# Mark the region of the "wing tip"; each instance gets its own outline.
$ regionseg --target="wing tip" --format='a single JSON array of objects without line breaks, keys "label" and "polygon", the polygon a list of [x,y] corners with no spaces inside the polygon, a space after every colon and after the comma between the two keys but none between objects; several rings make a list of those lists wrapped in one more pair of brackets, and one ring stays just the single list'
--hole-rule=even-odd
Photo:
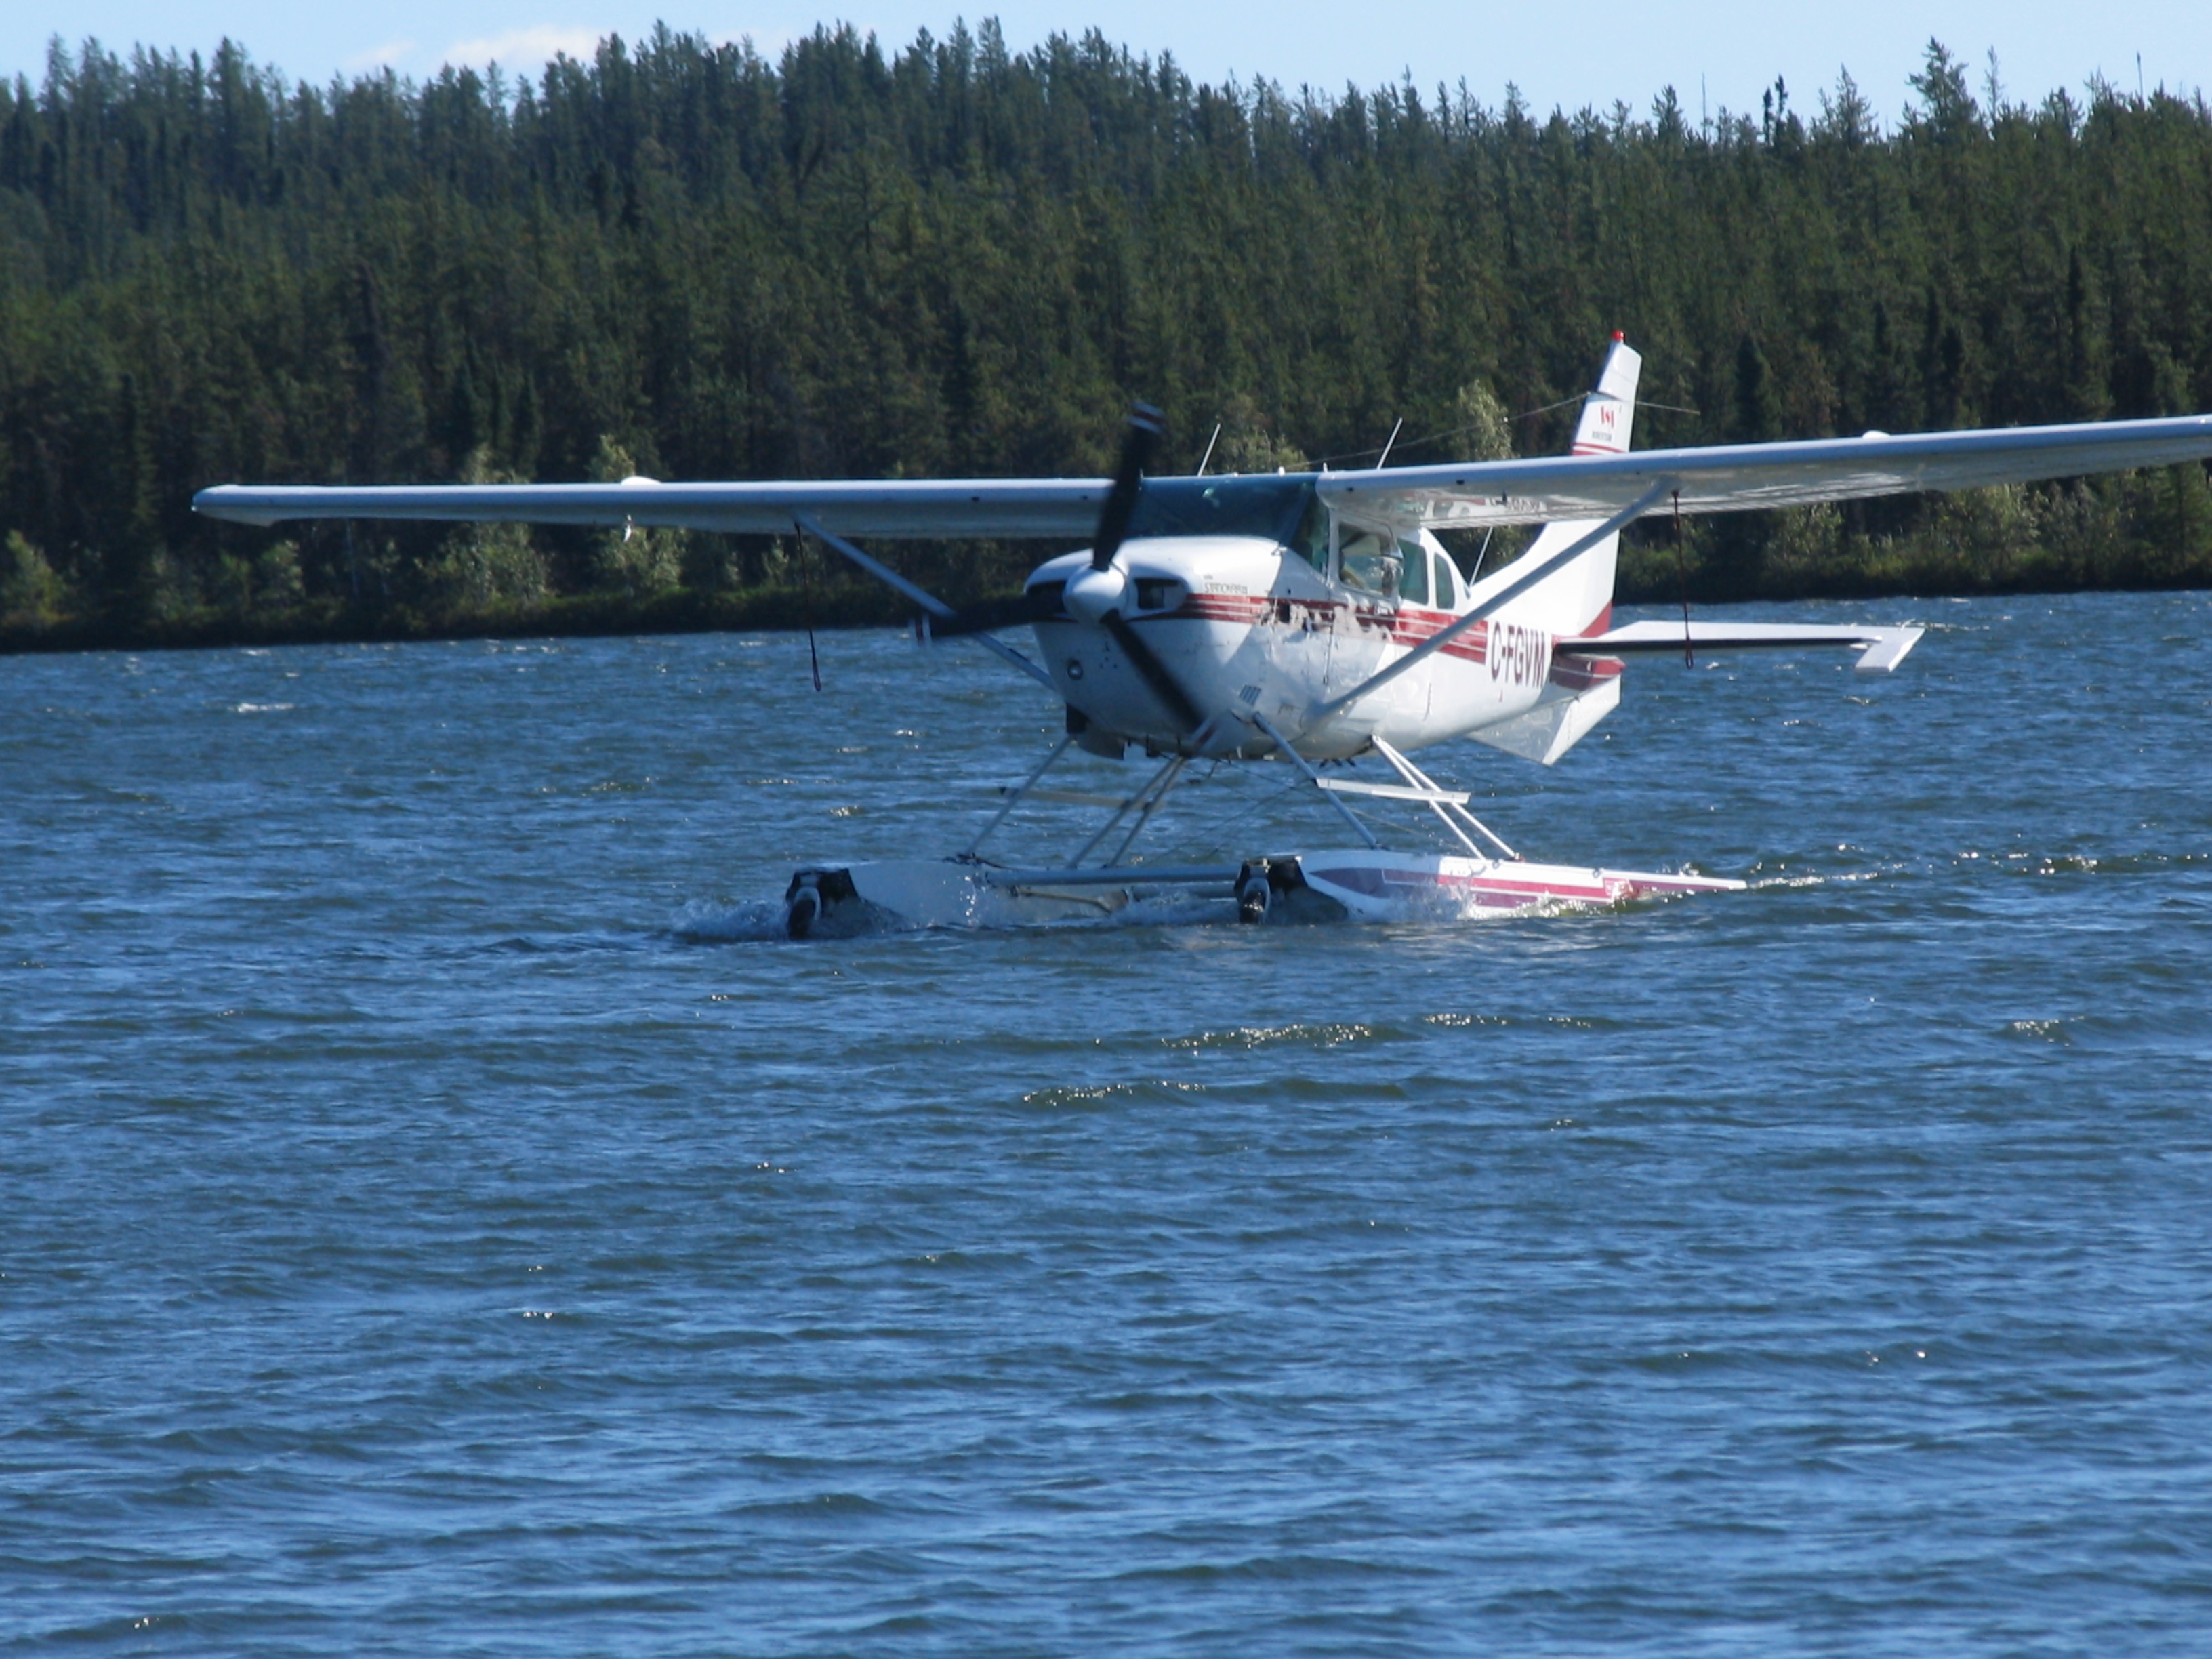
[{"label": "wing tip", "polygon": [[274,526],[289,515],[252,504],[253,492],[237,485],[224,485],[207,488],[195,493],[192,502],[193,512],[216,520],[263,526]]}]

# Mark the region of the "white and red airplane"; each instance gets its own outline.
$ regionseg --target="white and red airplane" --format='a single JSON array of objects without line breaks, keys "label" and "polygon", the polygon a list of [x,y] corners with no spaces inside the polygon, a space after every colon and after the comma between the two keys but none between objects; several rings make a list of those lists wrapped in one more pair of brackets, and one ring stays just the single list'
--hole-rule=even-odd
[{"label": "white and red airplane", "polygon": [[[1462,736],[1550,765],[1618,704],[1625,656],[1648,651],[1832,646],[1857,648],[1861,672],[1893,671],[1921,636],[1919,628],[1610,623],[1619,532],[1645,514],[1748,510],[2081,475],[2212,457],[2212,416],[1630,452],[1640,357],[1616,334],[1567,456],[1315,473],[1146,478],[1159,417],[1139,409],[1114,479],[723,483],[319,488],[221,486],[198,494],[197,511],[259,526],[305,517],[519,521],[811,535],[915,601],[935,636],[972,635],[1066,703],[1068,732],[961,855],[798,872],[786,893],[787,931],[886,914],[915,925],[969,925],[1092,914],[1149,886],[1185,884],[1235,894],[1243,919],[1321,912],[1382,919],[1440,904],[1464,914],[1742,886],[1734,880],[1534,864],[1517,856],[1469,812],[1467,793],[1438,787],[1407,753]],[[1358,845],[1188,869],[1131,861],[1129,849],[1193,759],[1277,760],[1296,767],[1353,830]],[[864,553],[848,538],[1078,538],[1092,544],[1039,566],[1018,600],[957,612]],[[1113,817],[1067,865],[1018,868],[986,861],[981,848],[1017,800],[1030,797],[1103,805]],[[1137,746],[1163,763],[1127,797],[1072,797],[1038,787],[1046,770],[1072,745],[1115,757]],[[1469,584],[1433,534],[1434,529],[1543,524],[1526,552]],[[1415,803],[1441,819],[1460,851],[1389,851],[1345,797]],[[1372,754],[1399,781],[1357,779],[1334,763]],[[994,635],[1020,624],[1034,630],[1034,660]],[[1102,865],[1085,862],[1124,823],[1131,826]]]}]

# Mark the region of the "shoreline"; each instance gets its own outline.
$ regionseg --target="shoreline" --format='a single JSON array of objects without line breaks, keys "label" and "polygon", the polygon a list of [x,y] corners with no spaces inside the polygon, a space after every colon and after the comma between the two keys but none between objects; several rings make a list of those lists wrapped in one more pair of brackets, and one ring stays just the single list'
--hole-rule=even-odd
[{"label": "shoreline", "polygon": [[[727,632],[839,631],[908,625],[913,610],[890,592],[842,582],[826,591],[773,586],[708,594],[677,588],[643,599],[601,594],[557,599],[538,607],[496,609],[434,617],[404,605],[374,610],[326,602],[260,617],[240,617],[202,609],[159,621],[120,622],[112,618],[64,618],[42,627],[0,625],[0,656],[420,642],[479,639],[580,638]],[[2157,592],[2212,590],[2212,571],[2185,568],[2166,580],[2096,582],[2043,580],[1967,582],[1836,580],[1755,585],[1752,592],[1719,591],[1692,572],[1686,593],[1670,564],[1632,572],[1624,568],[1616,605],[1713,606],[1741,604],[1852,600],[1881,602],[2101,592]]]}]

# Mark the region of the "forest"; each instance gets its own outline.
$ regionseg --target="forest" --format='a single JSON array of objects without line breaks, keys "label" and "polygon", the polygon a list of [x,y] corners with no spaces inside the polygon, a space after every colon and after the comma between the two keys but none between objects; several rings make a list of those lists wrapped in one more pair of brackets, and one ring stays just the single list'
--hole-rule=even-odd
[{"label": "forest", "polygon": [[[1844,76],[1807,100],[1778,81],[1756,112],[1695,118],[1667,88],[1644,109],[1488,107],[1451,84],[1289,90],[1266,80],[1210,87],[1093,33],[1015,54],[988,22],[896,46],[825,26],[776,57],[667,31],[550,64],[535,82],[467,71],[295,83],[227,42],[211,58],[54,44],[42,82],[0,83],[0,644],[16,648],[887,621],[899,602],[843,576],[810,546],[691,534],[327,524],[257,530],[198,519],[190,498],[207,483],[1089,474],[1106,471],[1133,398],[1167,410],[1166,466],[1246,470],[1372,464],[1395,428],[1391,464],[1558,449],[1614,328],[1644,353],[1641,446],[2156,415],[2212,410],[2212,109],[2201,99],[2090,87],[2024,103],[1935,42],[1893,114]],[[2196,465],[2087,482],[1698,521],[1624,550],[1625,596],[1724,599],[2199,585],[2212,581],[2212,493]],[[1014,586],[1040,548],[935,544],[889,552],[955,599]]]}]

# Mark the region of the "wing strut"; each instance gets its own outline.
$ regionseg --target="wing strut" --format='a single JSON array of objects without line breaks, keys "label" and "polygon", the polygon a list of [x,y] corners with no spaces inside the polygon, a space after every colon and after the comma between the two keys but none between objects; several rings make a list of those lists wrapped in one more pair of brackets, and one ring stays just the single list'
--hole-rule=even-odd
[{"label": "wing strut", "polygon": [[[950,619],[957,615],[951,607],[868,555],[848,541],[826,530],[811,514],[801,513],[794,516],[794,526],[803,534],[811,535],[844,556],[866,574],[884,583],[940,619]],[[1048,673],[1032,660],[987,632],[969,636],[1059,696],[1059,691]]]},{"label": "wing strut", "polygon": [[1411,669],[1563,566],[1651,510],[1675,488],[1671,479],[1661,479],[1627,507],[1556,552],[1534,562],[1528,571],[1406,654],[1348,691],[1309,711],[1308,724],[1324,720]]}]

